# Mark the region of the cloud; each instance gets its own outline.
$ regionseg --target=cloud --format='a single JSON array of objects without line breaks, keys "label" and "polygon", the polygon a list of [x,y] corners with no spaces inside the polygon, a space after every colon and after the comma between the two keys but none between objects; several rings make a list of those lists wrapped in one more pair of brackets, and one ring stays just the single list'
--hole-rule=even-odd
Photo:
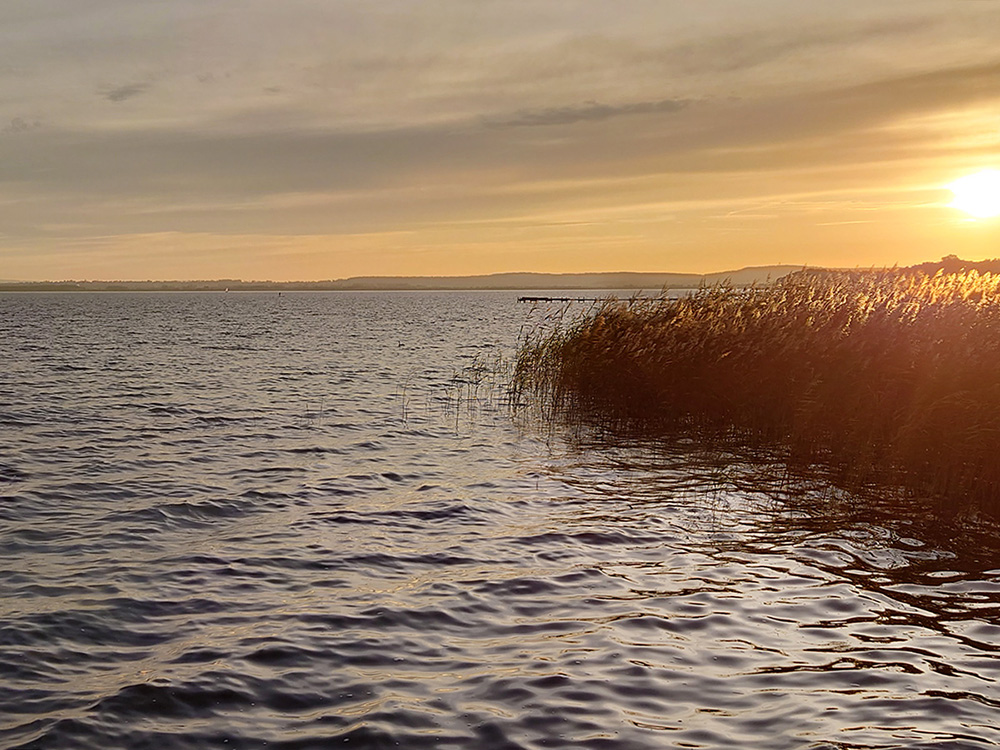
[{"label": "cloud", "polygon": [[512,127],[562,125],[591,121],[599,121],[618,116],[677,112],[689,106],[691,100],[683,99],[666,99],[658,101],[637,102],[620,105],[609,105],[591,101],[581,105],[525,110],[520,110],[507,119],[499,118],[487,118],[485,124],[495,127]]},{"label": "cloud", "polygon": [[41,123],[37,120],[33,121],[28,121],[21,117],[15,117],[10,120],[9,124],[0,130],[3,134],[13,134],[24,133],[41,127]]},{"label": "cloud", "polygon": [[1000,106],[1000,62],[984,65],[767,98],[670,100],[656,99],[614,106],[597,103],[500,115],[491,123],[476,117],[415,127],[339,129],[312,127],[250,129],[226,119],[204,127],[134,127],[123,130],[60,129],[47,120],[43,129],[0,140],[0,220],[6,233],[29,241],[52,216],[94,225],[94,235],[165,231],[232,233],[342,233],[393,230],[466,221],[476,224],[565,209],[570,220],[627,205],[655,205],[659,216],[665,201],[685,205],[710,198],[722,204],[752,196],[852,188],[884,177],[893,164],[911,165],[947,152],[954,165],[965,147],[950,144],[949,134],[925,125],[937,114]]},{"label": "cloud", "polygon": [[116,103],[124,101],[141,95],[149,89],[149,83],[132,83],[116,87],[102,90],[101,94],[109,101]]}]

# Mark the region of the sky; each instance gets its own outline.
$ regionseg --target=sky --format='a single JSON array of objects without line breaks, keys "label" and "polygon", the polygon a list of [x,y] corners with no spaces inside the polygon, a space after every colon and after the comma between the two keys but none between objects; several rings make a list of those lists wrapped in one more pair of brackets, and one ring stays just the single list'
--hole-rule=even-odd
[{"label": "sky", "polygon": [[980,170],[1000,168],[1000,0],[624,0],[224,0],[4,0],[0,5],[0,279],[330,279],[361,275],[455,275],[517,271],[563,272],[640,271],[708,272],[771,264],[861,267],[911,264],[955,254],[968,259],[1000,257],[1000,218],[976,218],[951,205],[950,182]]}]

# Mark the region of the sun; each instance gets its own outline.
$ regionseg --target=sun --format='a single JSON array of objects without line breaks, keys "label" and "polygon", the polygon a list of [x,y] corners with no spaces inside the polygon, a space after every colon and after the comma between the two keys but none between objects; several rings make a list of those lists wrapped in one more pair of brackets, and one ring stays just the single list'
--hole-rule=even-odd
[{"label": "sun", "polygon": [[977,218],[989,218],[1000,216],[1000,170],[986,169],[976,173],[964,176],[946,186],[954,195],[954,199],[950,205],[963,211]]}]

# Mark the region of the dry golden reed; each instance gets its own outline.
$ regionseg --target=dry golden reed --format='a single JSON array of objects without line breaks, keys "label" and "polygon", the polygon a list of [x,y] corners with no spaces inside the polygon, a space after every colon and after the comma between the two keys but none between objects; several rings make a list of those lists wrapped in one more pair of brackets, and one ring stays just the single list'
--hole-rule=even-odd
[{"label": "dry golden reed", "polygon": [[1000,275],[967,273],[929,275],[911,271],[794,274],[771,288],[709,288],[678,300],[607,300],[577,323],[524,341],[514,369],[515,394],[521,401],[530,396],[553,416],[617,429],[700,436],[707,440],[760,449],[780,449],[789,461],[833,468],[843,480],[903,487],[954,507],[1000,516]]}]

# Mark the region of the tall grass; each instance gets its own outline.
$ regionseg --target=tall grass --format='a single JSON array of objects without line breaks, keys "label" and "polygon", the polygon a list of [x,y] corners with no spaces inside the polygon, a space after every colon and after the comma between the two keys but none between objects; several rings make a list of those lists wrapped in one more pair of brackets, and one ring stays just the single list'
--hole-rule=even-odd
[{"label": "tall grass", "polygon": [[843,481],[904,488],[937,499],[944,507],[1000,517],[1000,275],[967,273],[930,275],[909,271],[794,274],[773,287],[752,289],[710,288],[678,300],[608,300],[578,322],[524,341],[515,364],[514,389],[518,400],[532,399],[554,417],[621,430],[697,436],[714,443],[778,452],[791,463],[820,465]]}]

